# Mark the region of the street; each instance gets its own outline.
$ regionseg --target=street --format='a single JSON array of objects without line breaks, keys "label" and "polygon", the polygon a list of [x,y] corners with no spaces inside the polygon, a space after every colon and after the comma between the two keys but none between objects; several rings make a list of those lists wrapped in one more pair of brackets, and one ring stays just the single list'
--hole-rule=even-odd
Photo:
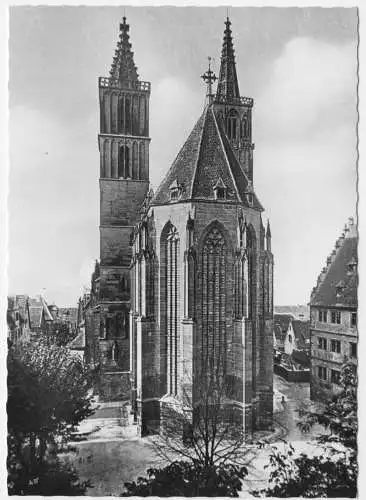
[{"label": "street", "polygon": [[[94,416],[86,420],[82,426],[83,432],[91,432],[88,441],[77,443],[78,455],[68,457],[78,470],[81,479],[91,479],[94,487],[88,490],[88,496],[102,496],[109,495],[118,496],[123,490],[124,482],[136,480],[139,475],[146,475],[147,468],[159,465],[149,438],[139,439],[129,427],[124,428],[120,426],[115,409],[107,410],[99,409]],[[294,442],[294,446],[300,451],[314,452],[316,446],[309,442],[318,434],[319,428],[315,428],[305,435],[296,425],[299,420],[297,409],[311,408],[309,383],[289,383],[278,376],[274,374],[274,426],[277,430],[274,445],[283,447],[286,445],[278,439]],[[263,467],[268,463],[271,450],[271,445],[259,450],[255,445],[250,447],[247,457],[251,461],[248,478],[244,481],[242,494],[248,496],[251,489],[261,488],[265,487],[269,471]],[[281,402],[283,396],[286,402]],[[279,428],[283,431],[278,432]]]}]

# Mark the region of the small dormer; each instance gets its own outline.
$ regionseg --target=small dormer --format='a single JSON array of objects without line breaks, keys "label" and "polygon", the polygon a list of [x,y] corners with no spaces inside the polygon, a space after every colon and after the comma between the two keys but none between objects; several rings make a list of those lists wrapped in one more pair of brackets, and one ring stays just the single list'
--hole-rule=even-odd
[{"label": "small dormer", "polygon": [[340,280],[336,285],[336,293],[337,297],[340,297],[343,292],[345,288],[345,284],[343,280]]},{"label": "small dormer", "polygon": [[227,195],[227,188],[223,181],[221,177],[220,176],[213,188],[214,192],[215,199],[218,200],[225,200]]},{"label": "small dormer", "polygon": [[182,191],[182,186],[178,184],[177,180],[174,180],[172,184],[171,184],[169,188],[170,192],[170,201],[178,201],[180,198]]}]

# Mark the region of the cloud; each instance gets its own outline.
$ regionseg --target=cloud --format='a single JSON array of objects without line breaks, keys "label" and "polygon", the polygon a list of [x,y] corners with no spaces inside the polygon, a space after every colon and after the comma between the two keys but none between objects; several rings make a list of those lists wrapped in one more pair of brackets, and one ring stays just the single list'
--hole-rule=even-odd
[{"label": "cloud", "polygon": [[272,74],[265,91],[258,99],[256,113],[257,121],[263,123],[264,127],[259,129],[258,133],[268,136],[273,140],[277,140],[283,136],[289,138],[319,132],[319,126],[326,130],[330,120],[335,121],[349,120],[349,106],[356,106],[356,88],[355,84],[357,73],[356,45],[352,43],[341,45],[334,45],[308,38],[297,38],[290,41],[285,47],[282,56],[273,63]]},{"label": "cloud", "polygon": [[257,191],[271,218],[273,238],[273,247],[276,259],[276,303],[301,303],[307,301],[318,274],[334,242],[339,235],[347,218],[355,214],[357,145],[356,126],[357,121],[356,100],[356,48],[355,44],[331,45],[316,40],[302,38],[290,41],[279,58],[273,62],[271,77],[262,94],[258,97],[254,115],[256,148],[255,153],[255,183]]}]

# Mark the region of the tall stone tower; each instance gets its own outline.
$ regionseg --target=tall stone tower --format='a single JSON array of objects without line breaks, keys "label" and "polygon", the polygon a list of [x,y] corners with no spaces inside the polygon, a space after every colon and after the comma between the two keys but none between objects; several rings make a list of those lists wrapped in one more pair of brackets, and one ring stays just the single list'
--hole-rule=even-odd
[{"label": "tall stone tower", "polygon": [[105,399],[116,399],[121,391],[121,374],[129,371],[129,333],[130,287],[129,267],[131,259],[130,237],[132,229],[140,217],[140,210],[149,188],[149,109],[150,83],[139,80],[129,39],[129,27],[124,16],[120,27],[120,34],[109,77],[99,77],[100,123],[99,143],[100,159],[100,265],[98,290],[99,334],[98,348],[101,373],[101,397]]},{"label": "tall stone tower", "polygon": [[144,210],[140,221],[134,230],[131,272],[133,294],[131,311],[131,359],[133,408],[142,434],[159,430],[165,407],[187,400],[199,405],[199,385],[208,373],[220,372],[230,389],[227,400],[238,415],[248,437],[254,430],[272,425],[273,407],[273,261],[270,226],[265,229],[262,220],[263,208],[253,188],[252,98],[240,96],[230,22],[226,19],[217,92],[212,93],[212,84],[216,78],[210,69],[202,76],[208,86],[206,106],[161,184]]}]

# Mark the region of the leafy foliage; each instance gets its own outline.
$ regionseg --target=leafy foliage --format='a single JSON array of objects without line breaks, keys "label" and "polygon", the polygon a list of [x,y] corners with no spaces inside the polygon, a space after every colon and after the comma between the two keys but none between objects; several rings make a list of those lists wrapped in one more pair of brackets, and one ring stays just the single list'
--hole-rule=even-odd
[{"label": "leafy foliage", "polygon": [[137,482],[125,483],[126,491],[122,496],[160,496],[164,497],[173,496],[185,496],[189,497],[196,496],[217,496],[238,497],[238,493],[241,489],[242,485],[241,481],[248,473],[246,467],[237,467],[233,465],[219,466],[213,466],[209,469],[205,468],[199,463],[182,461],[176,461],[161,469],[152,468],[147,471],[148,477],[139,477]]},{"label": "leafy foliage", "polygon": [[296,454],[293,446],[289,444],[283,453],[275,446],[270,457],[270,462],[266,467],[270,467],[270,487],[264,490],[252,492],[257,496],[286,497],[347,497],[354,498],[357,494],[357,479],[358,475],[357,452],[357,375],[356,368],[352,363],[347,363],[342,367],[341,380],[342,390],[327,406],[323,412],[300,412],[303,418],[299,425],[305,433],[316,424],[320,424],[327,432],[318,437],[318,442],[324,450],[322,454],[311,457],[304,453]]},{"label": "leafy foliage", "polygon": [[[93,413],[91,406],[91,376],[78,357],[74,356],[67,348],[51,344],[47,339],[36,343],[29,343],[21,347],[10,347],[8,355],[8,400],[7,404],[8,420],[8,451],[9,491],[24,488],[24,478],[28,477],[28,486],[43,484],[46,485],[49,478],[57,473],[60,481],[70,479],[70,485],[74,484],[73,472],[58,465],[57,470],[50,468],[46,461],[49,448],[59,449],[66,445],[73,436],[80,422]],[[38,482],[34,483],[34,478],[39,476]]]}]

